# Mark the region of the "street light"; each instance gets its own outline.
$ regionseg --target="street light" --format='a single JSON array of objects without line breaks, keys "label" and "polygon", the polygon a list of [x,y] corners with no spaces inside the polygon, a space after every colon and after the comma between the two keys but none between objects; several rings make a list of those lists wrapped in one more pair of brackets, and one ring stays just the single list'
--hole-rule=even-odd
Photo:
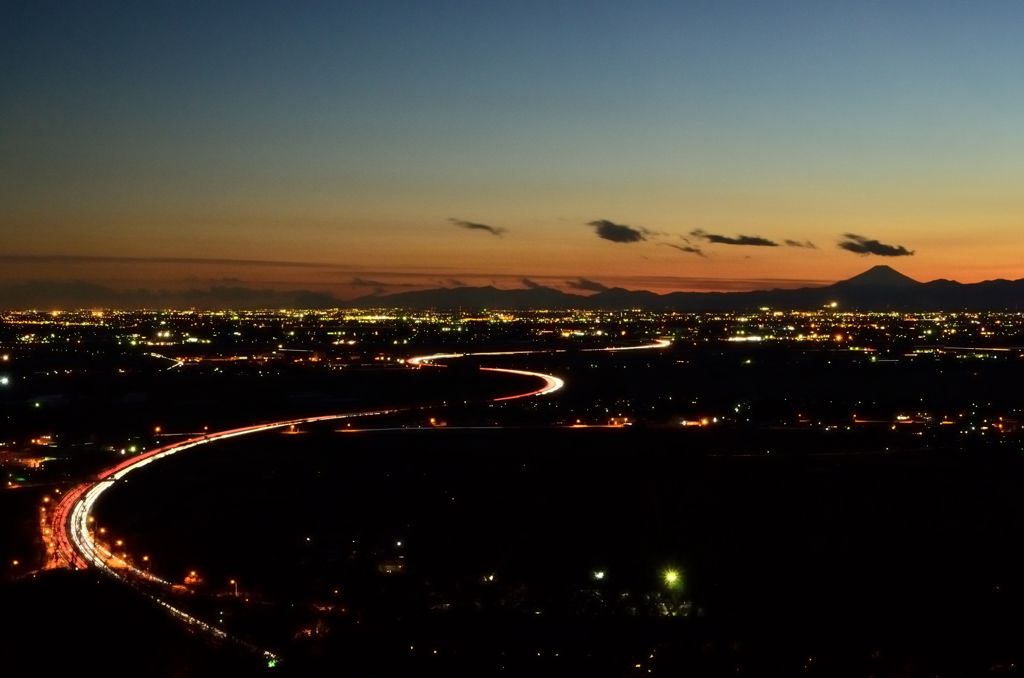
[{"label": "street light", "polygon": [[666,569],[663,573],[663,580],[667,588],[674,590],[681,589],[683,584],[683,578],[680,572],[674,569]]},{"label": "street light", "polygon": [[234,595],[237,599],[238,595],[238,586],[236,580],[231,580],[230,582],[234,587]]}]

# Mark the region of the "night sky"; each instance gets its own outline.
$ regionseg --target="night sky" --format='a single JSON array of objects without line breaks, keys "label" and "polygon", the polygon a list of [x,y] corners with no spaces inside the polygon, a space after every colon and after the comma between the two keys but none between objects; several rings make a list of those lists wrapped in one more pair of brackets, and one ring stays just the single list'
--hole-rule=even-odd
[{"label": "night sky", "polygon": [[963,282],[1024,277],[1024,40],[1024,4],[1013,2],[774,2],[444,2],[45,2],[4,2],[0,16],[0,286],[37,281],[84,281],[121,289],[227,285],[327,291],[344,298],[376,291],[471,284],[521,288],[524,279],[561,288],[580,278],[639,290],[729,290],[826,284],[883,263],[919,280],[950,278]]}]

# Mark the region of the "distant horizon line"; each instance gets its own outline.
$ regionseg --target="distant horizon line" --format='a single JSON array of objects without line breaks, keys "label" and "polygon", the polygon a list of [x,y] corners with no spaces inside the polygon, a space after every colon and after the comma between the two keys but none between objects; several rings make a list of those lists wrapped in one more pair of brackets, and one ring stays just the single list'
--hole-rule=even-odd
[{"label": "distant horizon line", "polygon": [[[575,276],[542,274],[538,275],[381,271],[360,271],[341,265],[292,261],[166,257],[126,257],[79,255],[0,255],[0,262],[31,264],[79,262],[93,263],[230,265],[330,269],[330,278],[304,275],[290,280],[286,274],[271,280],[189,275],[163,279],[126,276],[115,278],[110,270],[103,276],[90,275],[85,271],[69,271],[63,276],[13,276],[0,283],[0,308],[27,309],[201,307],[205,308],[302,307],[309,308],[344,307],[349,304],[404,303],[403,294],[410,294],[409,304],[426,303],[416,297],[434,292],[457,300],[459,291],[494,289],[501,294],[547,290],[581,302],[611,290],[621,290],[623,294],[647,294],[652,301],[674,295],[727,296],[762,293],[812,291],[852,280],[859,287],[913,286],[929,284],[906,276],[886,264],[877,264],[843,280],[821,280],[790,278],[716,278],[650,275]],[[967,284],[940,277],[930,282],[944,281],[967,286],[1009,279],[999,278]]]},{"label": "distant horizon line", "polygon": [[[189,264],[205,266],[279,267],[286,268],[334,269],[356,277],[369,275],[405,277],[460,276],[478,279],[511,280],[533,279],[570,281],[592,278],[623,281],[637,281],[713,284],[804,284],[810,286],[826,286],[842,280],[838,279],[771,277],[715,277],[701,276],[594,274],[489,273],[442,266],[392,266],[367,269],[349,264],[308,261],[212,257],[136,256],[108,255],[46,254],[0,254],[0,263],[7,264],[39,265],[75,263],[96,264]],[[222,282],[216,279],[200,280],[193,278],[174,281],[179,283]],[[24,278],[21,282],[59,282],[55,279]],[[282,284],[274,281],[253,281],[242,281],[257,284]],[[64,278],[60,281],[69,282],[72,278]],[[386,286],[394,283],[381,283]],[[104,283],[114,282],[108,279]]]},{"label": "distant horizon line", "polygon": [[1,254],[0,263],[16,267],[64,266],[69,264],[126,266],[139,265],[180,265],[306,270],[310,273],[302,277],[319,279],[283,279],[295,274],[284,274],[271,278],[245,275],[241,270],[233,277],[185,275],[175,275],[147,277],[117,274],[109,270],[101,274],[90,271],[74,271],[64,274],[53,271],[28,273],[0,276],[0,286],[39,284],[70,284],[83,283],[106,286],[116,291],[178,291],[226,284],[283,290],[305,287],[320,291],[329,290],[337,294],[345,287],[350,292],[341,294],[342,298],[358,298],[366,295],[360,290],[388,288],[395,293],[409,288],[434,289],[495,286],[501,289],[522,289],[532,287],[526,280],[583,297],[594,291],[574,286],[581,281],[598,282],[600,286],[642,289],[677,287],[694,291],[751,291],[776,287],[790,288],[828,286],[837,280],[815,278],[678,276],[674,275],[573,273],[499,273],[438,266],[395,266],[364,268],[350,264],[309,261],[205,257],[172,257],[54,254]]}]

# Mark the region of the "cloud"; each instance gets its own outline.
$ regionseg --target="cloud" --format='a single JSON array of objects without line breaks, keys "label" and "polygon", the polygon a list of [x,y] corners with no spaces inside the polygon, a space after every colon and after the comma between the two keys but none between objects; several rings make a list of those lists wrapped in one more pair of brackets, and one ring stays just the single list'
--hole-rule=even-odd
[{"label": "cloud", "polygon": [[455,287],[467,287],[468,285],[464,282],[460,280],[456,279],[449,279],[445,281],[441,281],[442,284],[446,284]]},{"label": "cloud", "polygon": [[478,230],[485,231],[491,234],[499,237],[506,233],[507,229],[501,227],[497,227],[484,224],[467,221],[454,218],[450,218],[449,221],[460,228],[471,230]]},{"label": "cloud", "polygon": [[597,220],[588,223],[587,225],[595,227],[598,237],[612,242],[623,243],[631,243],[646,240],[645,234],[650,233],[646,229],[617,224],[607,220]]},{"label": "cloud", "polygon": [[529,289],[537,289],[544,288],[545,286],[530,279],[523,276],[519,281]]},{"label": "cloud", "polygon": [[599,292],[611,289],[599,282],[588,280],[580,277],[579,279],[574,281],[570,280],[564,282],[569,288],[585,291],[590,291]]},{"label": "cloud", "polygon": [[373,295],[381,294],[387,291],[388,283],[357,277],[353,277],[348,284],[352,287],[359,288],[370,288]]},{"label": "cloud", "polygon": [[839,248],[855,253],[865,255],[873,254],[873,255],[890,257],[901,256],[909,256],[915,253],[902,246],[887,245],[879,242],[878,240],[868,239],[862,236],[854,234],[843,234],[844,241],[837,244]]},{"label": "cloud", "polygon": [[70,263],[103,264],[175,264],[251,266],[313,268],[339,268],[336,264],[288,261],[235,259],[217,259],[174,257],[135,257],[68,255],[1,255],[0,263],[11,264],[66,264]]},{"label": "cloud", "polygon": [[678,250],[684,252],[697,254],[698,256],[705,257],[705,256],[701,249],[699,248],[688,245],[687,246],[677,245],[669,243],[659,243],[661,244]]},{"label": "cloud", "polygon": [[816,249],[816,247],[810,240],[802,242],[788,239],[783,241],[786,246],[804,248]]},{"label": "cloud", "polygon": [[383,282],[375,280],[362,278],[357,276],[351,279],[347,284],[351,287],[358,288],[370,288],[373,294],[381,294],[389,290],[387,288],[402,288],[419,287],[419,285],[412,283],[405,283]]},{"label": "cloud", "polygon": [[749,236],[741,235],[736,238],[707,233],[700,228],[691,232],[690,235],[707,240],[712,243],[721,244],[751,246],[762,246],[775,247],[779,245],[771,240],[756,236]]},{"label": "cloud", "polygon": [[185,308],[337,308],[343,303],[331,294],[304,289],[290,290],[277,290],[230,286],[212,286],[207,289],[167,290],[138,289],[118,291],[102,285],[81,281],[31,281],[24,283],[0,286],[0,308],[25,309],[35,308],[68,310],[90,308],[150,309]]},{"label": "cloud", "polygon": [[357,287],[362,287],[383,288],[388,286],[388,283],[365,279],[358,277],[353,277],[349,284],[350,286]]},{"label": "cloud", "polygon": [[644,276],[617,276],[613,278],[615,286],[631,289],[647,289],[663,291],[747,291],[783,288],[818,287],[834,284],[835,279],[764,278],[716,278],[669,276]]}]

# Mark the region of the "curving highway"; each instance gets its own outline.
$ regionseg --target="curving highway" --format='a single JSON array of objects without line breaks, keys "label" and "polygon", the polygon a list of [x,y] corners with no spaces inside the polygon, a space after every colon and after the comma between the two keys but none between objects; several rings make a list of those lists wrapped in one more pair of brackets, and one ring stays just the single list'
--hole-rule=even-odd
[{"label": "curving highway", "polygon": [[[350,418],[363,418],[408,411],[413,408],[371,410],[286,420],[231,429],[196,437],[145,452],[101,472],[94,481],[84,483],[65,493],[52,514],[57,553],[72,569],[86,569],[91,566],[134,587],[177,618],[195,628],[220,638],[232,640],[262,655],[270,662],[280,659],[271,652],[259,649],[246,642],[231,636],[222,629],[197,619],[158,596],[150,585],[170,589],[171,583],[124,562],[117,569],[110,564],[111,554],[101,549],[94,540],[90,526],[92,509],[103,493],[134,470],[183,450],[218,440],[295,425]],[[563,387],[565,381],[547,374],[506,368],[482,367],[482,370],[540,378],[544,385],[528,392],[495,398],[494,402],[533,397],[551,393]],[[406,363],[418,367],[446,367],[436,361],[466,357],[566,352],[532,350],[520,351],[441,354],[411,358]],[[669,340],[658,340],[654,343],[635,346],[583,349],[589,351],[611,351],[662,348],[671,345]]]}]

